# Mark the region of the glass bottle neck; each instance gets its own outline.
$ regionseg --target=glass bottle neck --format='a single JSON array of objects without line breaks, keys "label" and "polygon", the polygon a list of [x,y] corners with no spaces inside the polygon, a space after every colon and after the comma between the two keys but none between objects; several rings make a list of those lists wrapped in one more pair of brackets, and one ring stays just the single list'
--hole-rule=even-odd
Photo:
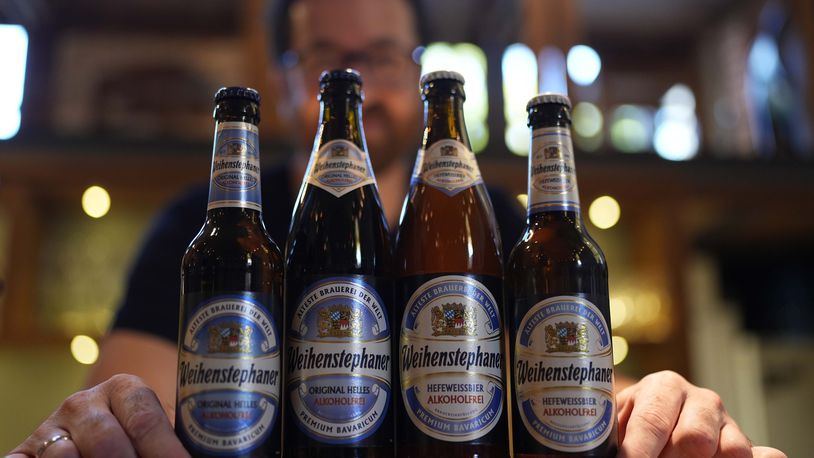
[{"label": "glass bottle neck", "polygon": [[208,209],[206,215],[206,223],[221,226],[228,224],[263,224],[262,215],[261,211],[249,208],[235,207],[220,207]]},{"label": "glass bottle neck", "polygon": [[453,139],[463,144],[471,151],[471,146],[464,120],[463,99],[460,95],[453,94],[439,95],[427,96],[425,101],[424,118],[425,127],[422,142],[422,148],[425,149],[433,143],[442,139]]},{"label": "glass bottle neck", "polygon": [[332,95],[325,94],[320,104],[319,130],[317,136],[317,145],[314,151],[318,150],[320,146],[330,141],[340,139],[349,141],[366,151],[362,122],[362,103],[356,96]]},{"label": "glass bottle neck", "polygon": [[530,227],[539,227],[556,225],[561,226],[571,226],[578,230],[582,230],[584,225],[580,211],[540,211],[535,213],[531,213],[527,215],[527,225]]}]

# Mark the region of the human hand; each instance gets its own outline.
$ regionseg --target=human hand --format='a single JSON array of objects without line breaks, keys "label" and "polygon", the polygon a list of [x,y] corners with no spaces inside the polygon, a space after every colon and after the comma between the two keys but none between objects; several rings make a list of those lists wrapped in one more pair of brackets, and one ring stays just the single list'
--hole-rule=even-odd
[{"label": "human hand", "polygon": [[[189,457],[176,435],[155,393],[136,376],[120,374],[112,377],[106,381],[89,389],[73,394],[22,443],[11,452],[9,458],[40,457],[44,458],[103,457]],[[54,437],[67,435],[71,439],[50,441]],[[46,441],[52,442],[41,450]]]},{"label": "human hand", "polygon": [[719,395],[710,390],[694,386],[675,372],[663,371],[646,376],[637,383],[623,390],[617,394],[620,445],[619,458],[636,457],[741,457],[786,458],[785,454],[775,449],[764,447],[752,447],[751,443],[726,411]]}]

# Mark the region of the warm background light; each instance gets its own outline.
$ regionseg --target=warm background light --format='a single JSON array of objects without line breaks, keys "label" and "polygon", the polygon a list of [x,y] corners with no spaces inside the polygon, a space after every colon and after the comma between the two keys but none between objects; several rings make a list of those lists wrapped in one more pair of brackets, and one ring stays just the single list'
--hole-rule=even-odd
[{"label": "warm background light", "polygon": [[628,320],[628,301],[626,298],[618,297],[610,297],[610,304],[611,326],[614,330],[615,329],[625,324]]},{"label": "warm background light", "polygon": [[621,210],[617,201],[612,196],[601,196],[593,201],[589,208],[589,219],[595,226],[601,229],[607,229],[616,225],[620,218]]},{"label": "warm background light", "polygon": [[622,363],[626,358],[628,354],[629,350],[629,346],[627,341],[624,337],[618,336],[613,336],[612,340],[613,350],[613,355],[614,365],[618,365]]},{"label": "warm background light", "polygon": [[71,352],[73,356],[79,363],[88,365],[93,364],[97,360],[99,353],[98,345],[94,339],[85,335],[77,335],[72,340],[70,346]]},{"label": "warm background light", "polygon": [[103,187],[97,186],[91,186],[85,190],[82,196],[82,208],[86,214],[94,218],[100,218],[108,213],[111,205],[111,201],[109,193]]}]

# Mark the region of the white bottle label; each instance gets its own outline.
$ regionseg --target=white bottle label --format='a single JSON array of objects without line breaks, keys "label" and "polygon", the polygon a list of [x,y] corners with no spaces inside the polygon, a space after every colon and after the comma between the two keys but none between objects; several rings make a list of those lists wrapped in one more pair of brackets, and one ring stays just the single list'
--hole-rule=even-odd
[{"label": "white bottle label", "polygon": [[431,186],[450,196],[454,195],[474,185],[482,182],[481,174],[474,153],[467,148],[464,144],[453,139],[442,139],[434,143],[425,150],[419,150],[414,168],[412,180]]},{"label": "white bottle label", "polygon": [[559,127],[534,129],[532,133],[532,144],[529,159],[528,210],[529,214],[545,211],[580,211],[580,205],[572,144],[569,129]]},{"label": "white bottle label", "polygon": [[319,150],[312,154],[306,175],[308,183],[325,190],[337,197],[340,197],[361,187],[370,184],[375,184],[375,179],[369,159],[368,154],[353,143],[342,138],[325,143]]},{"label": "white bottle label", "polygon": [[215,136],[209,195],[208,209],[227,207],[240,207],[261,211],[260,169],[258,145],[258,127],[250,123],[240,122],[219,122]]},{"label": "white bottle label", "polygon": [[514,386],[516,390],[517,408],[526,430],[542,445],[562,452],[579,453],[595,448],[607,439],[613,429],[615,414],[613,387],[613,362],[610,330],[598,307],[583,298],[568,296],[557,296],[539,302],[525,314],[517,331],[515,346]]},{"label": "white bottle label", "polygon": [[332,277],[309,286],[294,308],[288,340],[288,395],[297,425],[306,435],[318,441],[333,444],[350,444],[366,438],[376,432],[387,416],[391,395],[391,332],[387,316],[386,306],[375,290],[358,277]]},{"label": "white bottle label", "polygon": [[481,283],[471,277],[450,275],[429,280],[418,288],[407,303],[401,331],[400,352],[401,387],[405,408],[413,424],[428,436],[444,441],[459,442],[475,440],[489,433],[500,420],[505,392],[502,371],[501,324],[499,307],[490,291]]},{"label": "white bottle label", "polygon": [[250,294],[219,296],[205,302],[184,324],[179,361],[178,384],[178,407],[180,430],[195,447],[208,454],[230,456],[246,453],[261,445],[272,431],[279,415],[279,395],[281,383],[281,362],[279,348],[279,334],[273,318],[262,305],[254,301]]}]

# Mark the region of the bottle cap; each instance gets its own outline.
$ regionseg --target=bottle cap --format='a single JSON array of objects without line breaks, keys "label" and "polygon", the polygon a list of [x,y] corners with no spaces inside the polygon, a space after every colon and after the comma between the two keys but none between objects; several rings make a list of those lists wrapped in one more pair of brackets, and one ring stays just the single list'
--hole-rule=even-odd
[{"label": "bottle cap", "polygon": [[223,100],[229,98],[233,98],[246,99],[259,105],[261,98],[259,94],[255,89],[244,87],[221,87],[216,93],[214,99],[216,104]]},{"label": "bottle cap", "polygon": [[570,109],[571,105],[570,99],[566,96],[562,94],[556,93],[543,93],[531,98],[527,104],[526,109],[527,111],[536,106],[546,104],[557,104],[564,105]]},{"label": "bottle cap", "polygon": [[452,71],[434,71],[423,75],[420,79],[419,84],[419,88],[421,88],[426,84],[433,81],[440,80],[451,80],[460,82],[461,84],[465,84],[464,77],[460,73]]},{"label": "bottle cap", "polygon": [[337,81],[346,81],[360,85],[362,85],[362,78],[359,72],[350,68],[338,69],[322,72],[319,82],[321,87],[330,82]]}]

